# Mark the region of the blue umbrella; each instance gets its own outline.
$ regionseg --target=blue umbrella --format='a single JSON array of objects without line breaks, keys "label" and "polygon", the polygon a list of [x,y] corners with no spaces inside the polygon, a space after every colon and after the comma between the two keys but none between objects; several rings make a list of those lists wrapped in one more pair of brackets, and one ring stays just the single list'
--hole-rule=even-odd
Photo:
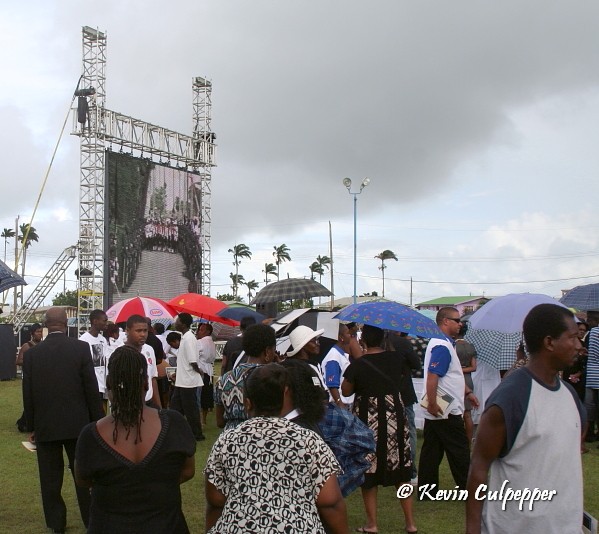
[{"label": "blue umbrella", "polygon": [[217,315],[237,321],[241,321],[242,318],[250,316],[254,318],[258,324],[266,319],[265,316],[248,307],[244,306],[231,306],[219,311]]},{"label": "blue umbrella", "polygon": [[440,330],[434,321],[415,310],[396,302],[366,302],[347,306],[334,317],[340,320],[375,326],[382,329],[403,332],[413,336],[445,339],[446,337]]},{"label": "blue umbrella", "polygon": [[9,268],[5,263],[0,260],[0,292],[2,292],[19,285],[27,285],[26,281],[14,271]]},{"label": "blue umbrella", "polygon": [[578,286],[567,292],[560,300],[561,303],[569,307],[582,311],[594,311],[599,310],[599,283],[593,283],[595,284],[590,284]]}]

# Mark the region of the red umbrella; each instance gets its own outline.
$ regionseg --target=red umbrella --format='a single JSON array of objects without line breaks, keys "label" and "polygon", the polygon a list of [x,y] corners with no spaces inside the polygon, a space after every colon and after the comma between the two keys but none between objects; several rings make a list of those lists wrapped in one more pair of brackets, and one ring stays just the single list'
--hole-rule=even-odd
[{"label": "red umbrella", "polygon": [[108,309],[106,313],[109,320],[115,323],[124,322],[132,315],[140,315],[151,319],[168,318],[172,319],[177,314],[176,310],[167,303],[157,298],[145,297],[135,297],[118,302]]},{"label": "red umbrella", "polygon": [[233,320],[217,315],[217,312],[227,307],[225,303],[216,299],[203,295],[195,293],[184,293],[168,301],[169,305],[179,312],[186,312],[211,322],[217,322],[233,326],[239,325],[238,321]]}]

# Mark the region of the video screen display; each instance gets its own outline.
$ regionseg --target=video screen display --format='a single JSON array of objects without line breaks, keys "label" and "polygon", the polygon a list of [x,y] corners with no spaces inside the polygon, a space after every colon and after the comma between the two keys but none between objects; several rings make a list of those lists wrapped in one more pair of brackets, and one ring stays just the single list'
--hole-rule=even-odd
[{"label": "video screen display", "polygon": [[201,254],[202,232],[200,221],[201,206],[200,175],[125,154],[106,151],[106,189],[105,228],[107,259],[105,267],[105,309],[119,301],[136,296],[155,297],[168,300],[184,292],[201,292]]}]

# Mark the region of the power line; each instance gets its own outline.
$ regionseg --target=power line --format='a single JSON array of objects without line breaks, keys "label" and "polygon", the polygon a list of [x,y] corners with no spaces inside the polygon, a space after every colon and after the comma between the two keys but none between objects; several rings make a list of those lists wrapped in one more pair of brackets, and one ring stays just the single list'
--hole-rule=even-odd
[{"label": "power line", "polygon": [[[528,284],[541,283],[556,282],[577,280],[595,278],[599,277],[599,273],[595,275],[591,275],[575,277],[540,280],[518,281],[495,281],[473,282],[449,281],[436,281],[428,280],[406,279],[384,277],[386,281],[391,280],[393,281],[408,282],[431,284],[443,284],[466,285],[498,285],[521,284]],[[380,280],[381,277],[365,275],[357,275],[361,278],[374,279]],[[353,276],[353,273],[335,272],[335,274]]]}]

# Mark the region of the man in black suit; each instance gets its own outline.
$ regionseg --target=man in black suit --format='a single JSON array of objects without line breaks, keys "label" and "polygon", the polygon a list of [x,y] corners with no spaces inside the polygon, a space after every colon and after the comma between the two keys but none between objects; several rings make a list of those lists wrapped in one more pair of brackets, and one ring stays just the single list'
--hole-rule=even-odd
[{"label": "man in black suit", "polygon": [[[67,454],[70,469],[73,474],[76,442],[82,428],[90,422],[103,417],[97,382],[88,343],[66,337],[67,317],[64,310],[54,307],[47,310],[45,323],[49,333],[45,340],[26,352],[23,363],[23,400],[28,431],[32,433],[31,440],[36,443],[39,474],[44,512],[47,526],[55,532],[64,532],[66,528],[66,507],[61,494],[64,472],[63,447]],[[89,489],[76,487],[78,502],[83,523],[88,526],[90,499]]]}]

